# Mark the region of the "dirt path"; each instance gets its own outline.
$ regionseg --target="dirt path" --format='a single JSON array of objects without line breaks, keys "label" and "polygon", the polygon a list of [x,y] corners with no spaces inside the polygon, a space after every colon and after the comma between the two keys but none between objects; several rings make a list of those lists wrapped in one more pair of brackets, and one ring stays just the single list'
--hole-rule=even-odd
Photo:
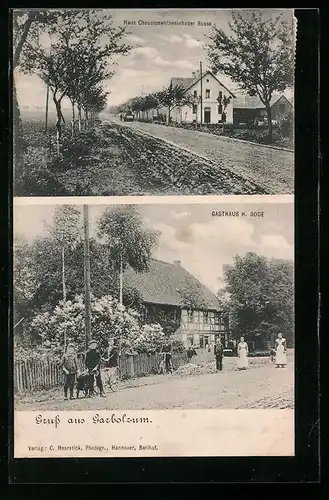
[{"label": "dirt path", "polygon": [[67,402],[57,398],[35,403],[30,402],[22,403],[16,402],[16,410],[30,410],[34,409],[43,410],[115,410],[178,409],[182,408],[187,409],[215,408],[228,409],[257,408],[294,408],[294,367],[291,360],[285,369],[276,369],[271,362],[267,362],[261,366],[250,367],[247,371],[238,372],[233,365],[234,360],[230,360],[224,368],[223,372],[182,378],[176,374],[169,376],[155,376],[155,384],[149,379],[149,385],[126,388],[114,393],[110,393],[104,399],[97,396],[92,399],[82,399]]},{"label": "dirt path", "polygon": [[221,137],[202,132],[148,123],[132,122],[118,125],[137,131],[146,132],[159,139],[163,139],[185,148],[194,153],[204,156],[217,163],[218,167],[249,180],[270,194],[292,194],[294,189],[294,153],[292,152],[241,141],[226,137]]}]

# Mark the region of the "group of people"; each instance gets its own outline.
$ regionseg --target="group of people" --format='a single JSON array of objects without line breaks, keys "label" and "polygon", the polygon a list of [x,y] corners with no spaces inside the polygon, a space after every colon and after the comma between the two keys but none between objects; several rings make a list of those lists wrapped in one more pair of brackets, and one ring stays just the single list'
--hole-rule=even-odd
[{"label": "group of people", "polygon": [[[280,332],[275,342],[275,347],[271,356],[277,368],[285,367],[287,363],[287,347],[286,340]],[[239,342],[237,346],[237,366],[238,370],[244,370],[248,368],[249,364],[248,357],[249,351],[248,344],[245,342],[244,337],[241,337]],[[216,367],[217,371],[222,371],[223,363],[224,351],[224,347],[219,337],[214,347],[214,353],[216,361]]]},{"label": "group of people", "polygon": [[113,339],[110,339],[103,355],[100,354],[97,343],[94,339],[89,343],[88,350],[85,357],[85,366],[86,370],[81,373],[79,367],[77,355],[74,344],[69,343],[63,356],[61,362],[64,374],[64,399],[75,399],[74,392],[74,388],[77,382],[81,386],[85,384],[88,391],[88,397],[94,397],[94,389],[95,381],[101,397],[105,397],[104,388],[101,373],[101,366],[105,366],[104,367],[109,376],[116,371],[118,360],[118,351]]}]

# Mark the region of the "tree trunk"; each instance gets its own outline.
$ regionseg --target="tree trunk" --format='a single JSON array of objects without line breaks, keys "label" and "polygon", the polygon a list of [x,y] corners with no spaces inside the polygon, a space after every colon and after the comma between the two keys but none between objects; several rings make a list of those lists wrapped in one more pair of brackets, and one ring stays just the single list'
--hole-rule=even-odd
[{"label": "tree trunk", "polygon": [[73,101],[71,102],[72,106],[72,126],[71,137],[73,140],[74,136],[75,119],[75,102]]},{"label": "tree trunk", "polygon": [[58,99],[54,96],[53,95],[53,100],[55,105],[57,117],[56,126],[56,130],[57,148],[57,152],[59,155],[59,148],[62,135],[62,128],[61,126],[62,120],[64,124],[65,122],[61,109],[61,100],[56,100]]},{"label": "tree trunk", "polygon": [[81,117],[82,111],[81,106],[78,106],[78,129],[80,133],[81,131],[81,122],[82,118]]},{"label": "tree trunk", "polygon": [[170,125],[171,117],[171,109],[169,105],[168,107],[168,125]]},{"label": "tree trunk", "polygon": [[49,85],[47,85],[46,98],[46,102],[45,119],[45,130],[47,133],[48,129],[48,120],[49,102]]},{"label": "tree trunk", "polygon": [[268,122],[268,135],[269,143],[273,142],[272,141],[273,134],[272,119],[272,112],[271,108],[270,103],[267,103],[265,107],[266,107],[267,118]]},{"label": "tree trunk", "polygon": [[22,121],[16,92],[15,81],[13,81],[13,161],[14,165],[15,177],[17,179],[20,169],[23,150],[24,149],[23,130]]}]

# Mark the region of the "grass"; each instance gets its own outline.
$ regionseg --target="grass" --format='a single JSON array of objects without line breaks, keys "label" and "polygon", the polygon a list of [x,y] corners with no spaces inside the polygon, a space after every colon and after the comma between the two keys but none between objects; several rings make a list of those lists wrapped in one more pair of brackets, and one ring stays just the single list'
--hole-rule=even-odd
[{"label": "grass", "polygon": [[125,195],[230,194],[263,194],[259,186],[232,172],[228,172],[224,164],[217,169],[206,161],[167,144],[158,138],[146,137],[131,130],[111,123],[97,126],[80,132],[72,140],[70,126],[64,127],[60,153],[56,153],[55,130],[53,123],[46,134],[43,122],[24,122],[24,138],[26,147],[22,153],[21,162],[15,176],[15,196],[121,196]]}]

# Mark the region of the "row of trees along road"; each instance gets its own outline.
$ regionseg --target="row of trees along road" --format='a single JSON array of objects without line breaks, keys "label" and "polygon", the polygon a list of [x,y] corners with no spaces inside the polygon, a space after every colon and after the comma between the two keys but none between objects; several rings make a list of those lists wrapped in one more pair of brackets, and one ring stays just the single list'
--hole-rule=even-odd
[{"label": "row of trees along road", "polygon": [[[112,26],[111,16],[105,11],[89,10],[80,10],[54,10],[49,13],[35,10],[15,11],[13,20],[14,38],[14,67],[23,72],[38,75],[50,90],[56,111],[57,148],[59,149],[62,133],[62,123],[65,122],[62,110],[62,102],[65,96],[70,100],[72,107],[72,136],[74,133],[75,113],[77,109],[79,130],[81,130],[82,112],[86,124],[93,121],[94,117],[105,108],[108,93],[104,89],[104,82],[112,76],[116,56],[128,54],[131,48],[123,42],[125,28],[116,28]],[[18,105],[14,89],[14,100],[18,111]],[[17,115],[19,121],[19,111]]]},{"label": "row of trees along road", "polygon": [[167,123],[169,124],[171,120],[171,114],[174,107],[187,105],[191,107],[196,102],[192,95],[186,92],[184,87],[180,85],[174,85],[170,84],[170,85],[156,92],[150,93],[145,96],[138,96],[125,103],[118,107],[118,112],[125,112],[129,108],[140,118],[140,113],[145,113],[148,120],[149,116],[149,112],[152,110],[158,110],[161,108],[167,108]]}]

